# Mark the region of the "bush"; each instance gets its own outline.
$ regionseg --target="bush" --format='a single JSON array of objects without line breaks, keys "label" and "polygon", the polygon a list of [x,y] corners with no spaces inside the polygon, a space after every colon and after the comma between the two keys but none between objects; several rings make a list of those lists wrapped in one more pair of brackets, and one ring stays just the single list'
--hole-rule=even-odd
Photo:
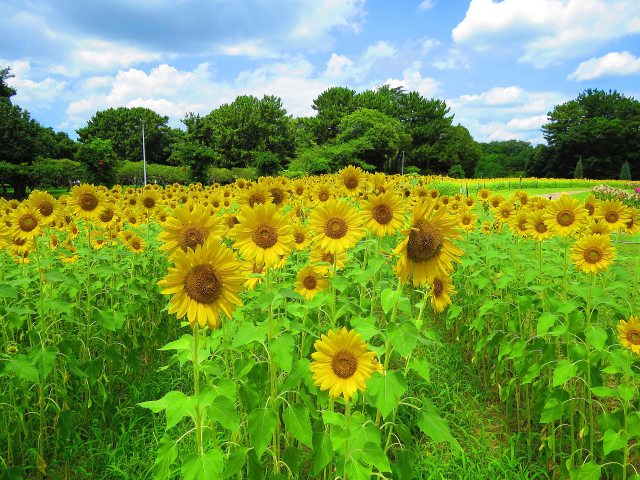
[{"label": "bush", "polygon": [[452,165],[448,172],[448,176],[452,178],[465,178],[465,174],[464,170],[460,164],[454,164],[456,165]]},{"label": "bush", "polygon": [[83,182],[88,181],[86,167],[79,162],[67,159],[60,159],[44,158],[38,157],[30,167],[31,187],[44,189],[54,187],[68,187],[71,182],[78,180]]},{"label": "bush", "polygon": [[331,159],[327,156],[324,147],[317,146],[312,148],[300,150],[296,157],[290,162],[287,174],[292,177],[308,175],[316,175],[330,172],[331,166]]},{"label": "bush", "polygon": [[[157,183],[161,185],[166,185],[174,183],[186,184],[191,182],[190,167],[180,167],[148,163],[146,166],[147,174],[147,183]],[[126,161],[121,164],[116,171],[116,183],[124,185],[139,185],[143,184],[143,166],[142,162],[134,162]]]},{"label": "bush", "polygon": [[246,180],[250,180],[253,181],[258,179],[258,175],[256,169],[252,167],[240,168],[242,167],[235,167],[231,169],[234,179],[242,178]]},{"label": "bush", "polygon": [[254,156],[253,165],[259,176],[277,175],[282,169],[282,164],[279,156],[274,153],[266,151],[262,151],[260,152],[254,152]]},{"label": "bush", "polygon": [[88,143],[80,145],[75,155],[75,160],[83,164],[86,168],[88,179],[91,183],[110,186],[113,185],[115,173],[121,164],[120,160],[114,152],[111,141],[97,138],[93,138]]},{"label": "bush", "polygon": [[419,175],[422,173],[421,172],[420,168],[412,165],[411,165],[407,167],[406,168],[404,173],[408,175]]},{"label": "bush", "polygon": [[232,183],[235,179],[233,173],[230,169],[224,168],[213,167],[209,167],[207,171],[208,182],[211,184],[212,183],[227,184]]}]

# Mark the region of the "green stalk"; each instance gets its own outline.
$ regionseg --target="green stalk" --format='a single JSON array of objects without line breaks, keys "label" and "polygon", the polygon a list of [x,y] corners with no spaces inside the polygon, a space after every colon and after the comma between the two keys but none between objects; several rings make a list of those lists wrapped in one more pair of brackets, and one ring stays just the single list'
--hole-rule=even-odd
[{"label": "green stalk", "polygon": [[198,323],[195,324],[193,332],[193,347],[192,358],[194,382],[194,394],[196,399],[195,410],[195,420],[196,435],[197,451],[200,456],[204,456],[203,441],[203,433],[202,414],[200,408],[200,401],[199,397],[200,389],[200,378],[198,357],[199,341],[200,332]]},{"label": "green stalk", "polygon": [[350,399],[346,401],[345,416],[346,433],[345,446],[345,453],[344,466],[343,479],[347,480],[347,474],[346,469],[347,465],[350,455],[349,445],[350,429],[351,405],[351,401]]},{"label": "green stalk", "polygon": [[591,283],[589,289],[586,308],[585,333],[585,343],[587,358],[587,394],[589,421],[589,449],[592,456],[595,456],[594,445],[594,437],[595,433],[594,428],[593,398],[591,390],[592,386],[591,375],[591,349],[587,331],[590,326],[592,313],[591,309],[592,293],[595,282],[595,274],[591,273]]}]

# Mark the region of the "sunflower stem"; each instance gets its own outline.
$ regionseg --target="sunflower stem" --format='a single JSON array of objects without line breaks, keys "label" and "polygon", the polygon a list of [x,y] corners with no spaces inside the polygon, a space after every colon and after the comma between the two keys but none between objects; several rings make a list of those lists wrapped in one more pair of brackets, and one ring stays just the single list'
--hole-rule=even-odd
[{"label": "sunflower stem", "polygon": [[346,470],[347,464],[349,460],[350,454],[349,445],[350,429],[351,407],[351,401],[350,399],[346,401],[345,414],[346,440],[345,438],[345,453],[344,464],[343,479],[347,480],[347,474]]},{"label": "sunflower stem", "polygon": [[194,382],[194,395],[196,400],[195,407],[195,420],[197,451],[199,456],[204,456],[203,441],[203,433],[202,416],[200,408],[200,377],[198,355],[200,330],[199,332],[199,324],[196,322],[193,332],[193,347],[192,358]]},{"label": "sunflower stem", "polygon": [[592,388],[591,373],[591,348],[589,340],[588,331],[590,327],[592,311],[591,306],[593,289],[596,277],[592,272],[586,307],[585,316],[585,343],[587,359],[587,395],[589,419],[589,450],[591,455],[595,456],[594,445],[594,421]]}]

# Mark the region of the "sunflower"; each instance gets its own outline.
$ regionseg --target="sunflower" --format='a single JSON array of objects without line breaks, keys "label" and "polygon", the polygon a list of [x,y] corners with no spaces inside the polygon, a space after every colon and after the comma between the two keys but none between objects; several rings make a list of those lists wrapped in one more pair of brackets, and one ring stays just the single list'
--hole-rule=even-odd
[{"label": "sunflower", "polygon": [[177,250],[174,257],[175,267],[169,267],[169,272],[166,277],[158,282],[159,286],[163,287],[162,294],[172,295],[169,308],[169,314],[176,313],[178,320],[186,315],[191,326],[198,324],[202,329],[206,326],[212,329],[219,327],[222,312],[230,318],[236,306],[243,305],[238,295],[244,280],[241,275],[242,264],[236,260],[235,256],[229,248],[215,241],[208,240],[204,245],[197,245],[195,250]]},{"label": "sunflower", "polygon": [[541,241],[548,238],[552,236],[552,233],[549,229],[544,219],[544,212],[541,210],[537,210],[530,214],[528,225],[528,232],[529,236],[536,240]]},{"label": "sunflower", "polygon": [[322,204],[328,201],[334,197],[334,192],[331,186],[327,184],[321,183],[315,187],[312,191],[311,195],[311,199],[312,203],[316,204]]},{"label": "sunflower", "polygon": [[459,227],[467,231],[472,231],[475,229],[476,221],[476,216],[471,210],[467,209],[460,209],[458,216],[459,222]]},{"label": "sunflower", "polygon": [[589,194],[585,199],[584,202],[584,206],[587,211],[589,216],[593,216],[595,213],[599,204],[599,202],[593,194]]},{"label": "sunflower", "polygon": [[90,243],[91,247],[95,250],[99,250],[103,248],[107,243],[107,241],[105,237],[105,233],[99,232],[91,238]]},{"label": "sunflower", "polygon": [[294,240],[294,245],[295,249],[300,251],[304,250],[309,246],[311,239],[309,228],[299,223],[294,223],[292,228],[292,232]]},{"label": "sunflower", "polygon": [[78,186],[74,186],[71,191],[71,196],[69,200],[69,205],[73,214],[83,219],[94,220],[98,218],[105,204],[105,196],[104,192],[93,185],[83,184]]},{"label": "sunflower", "polygon": [[481,228],[480,229],[483,234],[487,235],[491,233],[493,229],[493,224],[489,221],[485,221],[481,224]]},{"label": "sunflower", "polygon": [[255,263],[244,261],[242,269],[243,276],[247,280],[243,283],[243,287],[250,291],[254,290],[259,284],[261,284],[264,278],[264,265],[259,265]]},{"label": "sunflower", "polygon": [[106,201],[104,207],[101,212],[98,216],[95,222],[99,227],[104,228],[108,228],[112,225],[117,221],[116,210],[117,212],[117,205],[112,201]]},{"label": "sunflower", "polygon": [[514,205],[509,201],[504,201],[499,204],[495,210],[496,217],[500,222],[505,223],[509,223],[511,216],[515,210]]},{"label": "sunflower", "polygon": [[588,222],[587,231],[588,234],[594,234],[609,235],[609,228],[604,220],[598,220],[590,215]]},{"label": "sunflower", "polygon": [[500,195],[496,194],[493,194],[488,200],[489,205],[491,208],[496,209],[504,202],[504,197]]},{"label": "sunflower", "polygon": [[567,236],[575,234],[580,230],[588,215],[586,210],[578,199],[572,198],[563,194],[560,198],[551,202],[545,210],[543,217],[551,232],[561,236]]},{"label": "sunflower", "polygon": [[362,340],[361,335],[352,330],[348,331],[344,327],[336,332],[332,330],[315,342],[314,347],[316,351],[312,354],[313,361],[309,369],[313,372],[314,385],[320,386],[320,390],[328,390],[330,397],[337,398],[342,394],[347,402],[358,390],[365,391],[366,383],[376,368],[374,363],[375,353],[369,350],[368,345]]},{"label": "sunflower", "polygon": [[251,207],[262,204],[269,203],[271,198],[269,190],[267,186],[263,184],[257,184],[247,189],[243,197],[241,197],[239,202],[241,205],[245,205]]},{"label": "sunflower", "polygon": [[599,220],[604,220],[611,231],[625,228],[625,224],[630,220],[630,215],[626,206],[619,200],[606,200],[601,202],[594,216]]},{"label": "sunflower", "polygon": [[598,273],[608,268],[616,257],[616,253],[615,248],[611,246],[609,237],[606,235],[592,234],[584,237],[576,242],[573,247],[570,257],[573,263],[581,270],[588,273]]},{"label": "sunflower", "polygon": [[307,266],[298,272],[294,290],[310,301],[316,294],[329,288],[329,281],[317,267]]},{"label": "sunflower", "polygon": [[11,226],[7,232],[14,238],[19,238],[27,240],[32,240],[42,234],[42,229],[43,219],[38,209],[27,203],[22,205],[13,211],[10,216]]},{"label": "sunflower", "polygon": [[366,182],[366,174],[360,167],[347,166],[339,171],[338,174],[341,184],[349,195],[355,195],[362,191],[366,190],[365,186]]},{"label": "sunflower", "polygon": [[461,236],[455,227],[457,223],[456,217],[449,215],[444,208],[434,212],[435,201],[425,200],[415,207],[410,223],[410,228],[405,232],[406,238],[395,248],[394,253],[400,256],[396,265],[396,273],[402,281],[406,281],[412,275],[414,286],[423,285],[428,281],[433,280],[437,274],[448,275],[453,269],[452,262],[457,261],[464,252],[450,241]]},{"label": "sunflower", "polygon": [[271,202],[279,207],[285,205],[289,198],[289,194],[287,192],[287,187],[285,182],[280,179],[276,179],[269,183],[268,188],[269,193],[271,200]]},{"label": "sunflower", "polygon": [[60,248],[59,249],[60,253],[59,257],[62,262],[66,264],[73,264],[79,260],[79,256],[76,248],[71,242],[68,237],[64,242],[60,244]]},{"label": "sunflower", "polygon": [[129,239],[126,243],[127,248],[134,253],[137,254],[144,252],[146,249],[146,242],[143,238],[136,234],[135,234],[129,238]]},{"label": "sunflower", "polygon": [[527,236],[529,232],[529,226],[528,228],[529,220],[529,213],[524,210],[519,210],[516,214],[512,216],[509,225],[514,235]]},{"label": "sunflower", "polygon": [[634,353],[640,355],[640,317],[630,316],[629,321],[621,320],[617,327],[620,343],[626,348],[630,350]]},{"label": "sunflower", "polygon": [[456,293],[452,284],[450,276],[441,276],[437,275],[433,279],[429,281],[430,289],[429,293],[432,306],[436,312],[441,312],[452,303],[450,295]]},{"label": "sunflower", "polygon": [[342,252],[355,245],[364,235],[364,230],[363,226],[364,220],[363,214],[344,201],[333,199],[316,208],[310,219],[310,225],[314,231],[314,240],[319,248],[333,253]]},{"label": "sunflower", "polygon": [[144,213],[146,217],[152,216],[155,212],[161,205],[161,197],[160,193],[156,190],[152,189],[145,189],[138,197],[138,202]]},{"label": "sunflower", "polygon": [[316,266],[324,276],[333,271],[334,262],[336,270],[340,270],[344,268],[346,261],[346,252],[333,253],[316,247],[317,248],[312,249],[310,255],[310,263]]},{"label": "sunflower", "polygon": [[189,249],[193,250],[199,245],[203,245],[208,238],[214,238],[219,241],[225,227],[217,221],[215,217],[211,217],[208,212],[203,209],[197,209],[192,212],[188,206],[182,206],[175,209],[172,214],[162,226],[163,230],[158,237],[163,244],[159,249],[171,253],[179,249],[186,252]]},{"label": "sunflower", "polygon": [[369,197],[371,198],[364,202],[362,208],[366,218],[366,227],[379,237],[395,234],[403,225],[405,218],[405,209],[404,204],[400,198],[391,191],[389,191],[381,195]]},{"label": "sunflower", "polygon": [[244,207],[238,215],[239,222],[227,235],[234,240],[234,246],[247,261],[252,261],[259,264],[263,264],[267,267],[275,267],[280,263],[283,256],[287,256],[291,252],[294,243],[291,226],[287,220],[280,214],[276,205],[272,203],[262,205],[257,204],[253,207]]},{"label": "sunflower", "polygon": [[490,190],[486,188],[482,188],[478,193],[478,197],[482,200],[484,201],[488,200],[491,194]]},{"label": "sunflower", "polygon": [[50,225],[57,221],[60,211],[59,204],[53,196],[47,192],[37,190],[33,190],[29,196],[27,202],[39,210],[41,215],[43,224]]},{"label": "sunflower", "polygon": [[640,209],[633,207],[628,207],[629,216],[629,220],[625,224],[625,230],[627,234],[632,235],[636,233],[640,232]]}]

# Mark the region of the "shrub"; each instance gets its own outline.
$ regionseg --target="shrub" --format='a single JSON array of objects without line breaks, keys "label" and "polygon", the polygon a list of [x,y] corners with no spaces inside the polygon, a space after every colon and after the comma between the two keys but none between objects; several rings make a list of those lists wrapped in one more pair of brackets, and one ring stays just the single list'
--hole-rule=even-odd
[{"label": "shrub", "polygon": [[75,160],[83,164],[86,168],[88,176],[88,180],[96,184],[101,184],[109,186],[113,185],[116,171],[121,162],[119,158],[114,152],[111,141],[97,138],[93,138],[88,143],[80,145],[75,155]]},{"label": "shrub", "polygon": [[209,167],[207,171],[208,182],[210,183],[229,184],[235,180],[233,173],[230,169],[224,168],[213,167]]},{"label": "shrub", "polygon": [[244,179],[253,181],[258,179],[258,175],[256,169],[252,167],[240,168],[242,167],[235,167],[231,169],[234,179],[242,178]]},{"label": "shrub", "polygon": [[88,180],[87,169],[79,162],[67,159],[60,159],[44,158],[38,157],[30,167],[31,186],[35,188],[68,187],[71,182],[78,180],[83,182]]},{"label": "shrub", "polygon": [[[147,163],[146,167],[147,171],[147,183],[157,183],[161,185],[165,185],[173,183],[179,183],[186,184],[191,181],[190,168],[185,166],[181,167]],[[127,185],[139,185],[143,184],[143,166],[142,162],[134,162],[126,161],[116,169],[115,179],[118,184]]]},{"label": "shrub", "polygon": [[465,174],[464,170],[460,164],[454,164],[456,165],[452,165],[448,172],[448,176],[452,178],[465,178]]}]

